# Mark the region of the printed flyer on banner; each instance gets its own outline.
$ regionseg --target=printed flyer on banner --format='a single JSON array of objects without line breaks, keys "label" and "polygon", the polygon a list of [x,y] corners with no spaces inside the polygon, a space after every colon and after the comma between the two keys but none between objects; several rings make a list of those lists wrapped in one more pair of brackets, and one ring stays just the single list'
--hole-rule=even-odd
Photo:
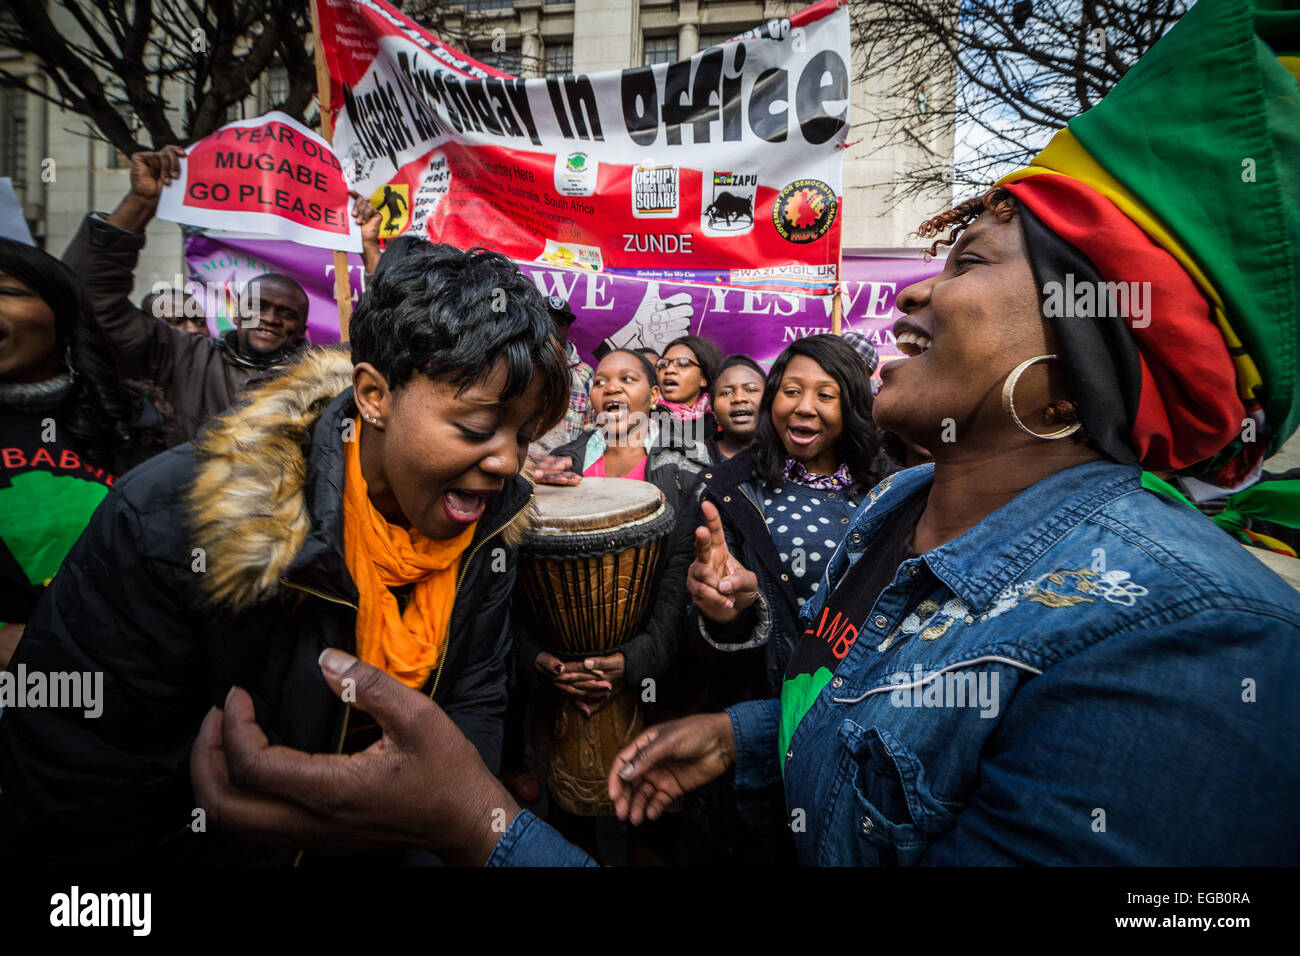
[{"label": "printed flyer on banner", "polygon": [[326,249],[360,252],[360,230],[350,215],[351,202],[338,158],[324,139],[284,113],[270,112],[258,118],[230,123],[187,149],[179,178],[163,189],[157,215],[161,218],[192,226],[274,237]]},{"label": "printed flyer on banner", "polygon": [[518,260],[635,276],[825,294],[835,286],[841,245],[843,147],[849,127],[850,63],[848,10],[837,0],[825,0],[788,18],[777,19],[676,63],[542,79],[513,78],[455,51],[381,0],[316,0],[336,115],[334,146],[348,182],[383,212],[385,238],[412,232],[461,247],[484,243]]}]

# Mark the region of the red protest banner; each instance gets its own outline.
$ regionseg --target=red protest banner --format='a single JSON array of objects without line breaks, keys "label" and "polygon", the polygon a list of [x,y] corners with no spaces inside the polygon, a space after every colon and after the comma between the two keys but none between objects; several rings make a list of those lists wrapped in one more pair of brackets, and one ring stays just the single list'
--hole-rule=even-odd
[{"label": "red protest banner", "polygon": [[837,282],[842,225],[843,152],[848,133],[851,66],[848,10],[840,0],[823,0],[787,18],[777,18],[680,62],[559,77],[511,78],[449,47],[384,0],[314,0],[336,116],[334,148],[354,189],[381,210],[385,238],[408,233],[461,247],[485,243],[517,260],[637,277],[826,294]]},{"label": "red protest banner", "polygon": [[244,233],[265,234],[323,248],[360,251],[359,233],[349,214],[350,201],[339,161],[322,138],[282,113],[270,113],[259,118],[231,123],[190,147],[182,164],[181,177],[164,191],[158,216],[190,225]]}]

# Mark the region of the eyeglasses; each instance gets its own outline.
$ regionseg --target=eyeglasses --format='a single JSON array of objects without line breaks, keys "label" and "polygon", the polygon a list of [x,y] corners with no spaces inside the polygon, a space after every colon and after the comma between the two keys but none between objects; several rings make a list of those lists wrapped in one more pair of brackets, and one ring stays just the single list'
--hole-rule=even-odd
[{"label": "eyeglasses", "polygon": [[699,363],[691,359],[684,357],[678,357],[674,359],[661,359],[656,363],[656,368],[661,371],[666,369],[674,364],[679,368],[683,369],[691,366],[695,366],[699,367]]}]

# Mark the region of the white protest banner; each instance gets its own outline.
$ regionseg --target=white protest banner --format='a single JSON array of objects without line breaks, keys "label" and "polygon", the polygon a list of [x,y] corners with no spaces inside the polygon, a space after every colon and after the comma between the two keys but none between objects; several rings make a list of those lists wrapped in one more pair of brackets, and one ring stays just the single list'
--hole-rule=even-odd
[{"label": "white protest banner", "polygon": [[349,214],[351,204],[339,161],[323,138],[283,113],[272,112],[258,118],[233,122],[187,148],[179,178],[163,190],[157,215],[164,219],[194,226],[281,238],[320,248],[357,252],[361,249],[360,229]]},{"label": "white protest banner", "polygon": [[458,246],[487,245],[516,259],[643,277],[824,293],[834,286],[840,257],[843,147],[849,127],[850,65],[848,11],[839,0],[827,0],[676,63],[545,79],[512,78],[449,47],[382,0],[315,0],[337,114],[333,142],[349,182],[385,215],[383,234],[390,238],[409,231]]}]

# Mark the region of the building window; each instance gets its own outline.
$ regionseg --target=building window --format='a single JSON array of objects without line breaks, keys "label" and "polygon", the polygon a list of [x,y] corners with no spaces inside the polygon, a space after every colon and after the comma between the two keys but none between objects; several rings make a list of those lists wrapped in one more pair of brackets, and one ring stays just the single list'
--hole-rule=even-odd
[{"label": "building window", "polygon": [[676,35],[662,37],[645,37],[643,51],[643,64],[647,65],[676,62],[678,58],[678,40]]},{"label": "building window", "polygon": [[0,88],[0,176],[10,177],[16,193],[22,198],[27,185],[27,103],[25,91],[11,88]]},{"label": "building window", "polygon": [[226,110],[224,122],[228,123],[244,119],[244,104],[242,100],[228,106]]},{"label": "building window", "polygon": [[128,155],[124,153],[111,143],[106,144],[108,153],[107,168],[112,169],[119,169],[128,168],[130,164]]},{"label": "building window", "polygon": [[471,51],[471,55],[483,63],[505,73],[517,76],[523,72],[522,56],[519,47],[507,47],[506,51],[496,52],[489,47]]},{"label": "building window", "polygon": [[493,9],[509,9],[513,7],[513,0],[454,0],[453,5],[458,5],[462,6],[469,12],[474,12]]},{"label": "building window", "polygon": [[284,103],[288,98],[290,90],[290,84],[287,69],[281,66],[268,70],[265,76],[265,82],[267,94],[268,109]]},{"label": "building window", "polygon": [[554,77],[572,74],[573,70],[573,44],[556,44],[547,45],[544,56],[544,75],[548,77]]}]

